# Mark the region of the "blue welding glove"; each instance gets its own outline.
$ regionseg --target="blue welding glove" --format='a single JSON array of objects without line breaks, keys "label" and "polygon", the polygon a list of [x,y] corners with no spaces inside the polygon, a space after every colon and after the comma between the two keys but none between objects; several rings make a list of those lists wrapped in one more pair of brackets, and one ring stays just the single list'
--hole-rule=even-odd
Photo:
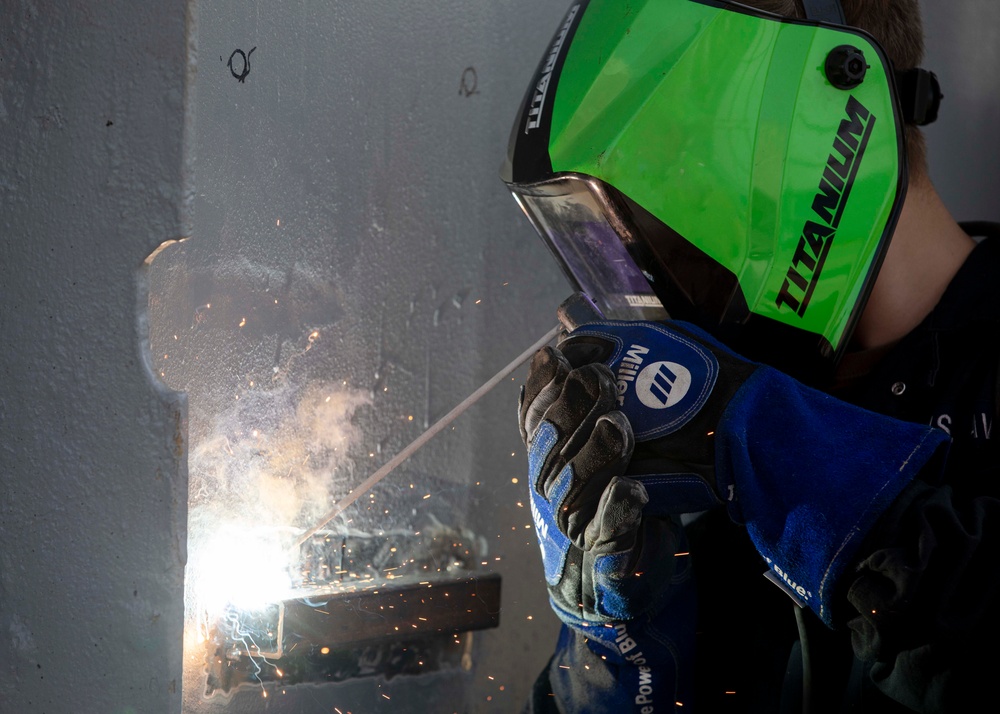
[{"label": "blue welding glove", "polygon": [[[674,555],[684,547],[683,530],[676,518],[643,514],[648,498],[643,485],[623,476],[635,446],[630,424],[615,406],[616,392],[611,372],[602,364],[588,364],[574,371],[558,349],[544,348],[535,355],[519,403],[520,431],[528,448],[530,501],[552,607],[567,626],[549,670],[549,680],[559,700],[576,711],[625,711],[627,707],[689,699],[690,673],[684,671],[692,664],[696,612],[689,558]],[[569,701],[582,696],[587,705]]]},{"label": "blue welding glove", "polygon": [[659,610],[659,601],[673,570],[673,547],[677,542],[677,531],[669,518],[642,518],[648,497],[641,483],[622,477],[632,454],[634,443],[631,427],[621,412],[614,409],[615,389],[611,373],[603,364],[588,364],[575,371],[557,350],[545,347],[535,355],[519,403],[521,434],[528,448],[530,505],[541,549],[546,581],[559,616],[570,624],[601,623],[632,619],[643,612]]},{"label": "blue welding glove", "polygon": [[650,500],[645,513],[691,512],[725,504],[733,521],[745,524],[752,542],[790,594],[832,625],[831,591],[874,523],[906,485],[925,467],[940,468],[948,437],[942,431],[872,413],[805,386],[773,368],[744,360],[694,325],[675,321],[664,323],[607,321],[588,324],[572,332],[559,346],[573,364],[600,363],[612,370],[616,385],[616,407],[623,412],[632,426],[637,445],[625,475],[643,484]]}]

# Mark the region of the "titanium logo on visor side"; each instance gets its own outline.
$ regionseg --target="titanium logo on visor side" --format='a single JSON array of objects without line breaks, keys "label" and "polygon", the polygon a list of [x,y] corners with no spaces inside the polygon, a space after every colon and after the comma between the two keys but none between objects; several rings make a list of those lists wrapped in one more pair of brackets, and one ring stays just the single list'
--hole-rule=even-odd
[{"label": "titanium logo on visor side", "polygon": [[852,95],[848,100],[845,111],[849,118],[841,121],[833,145],[834,153],[830,154],[817,192],[812,203],[812,210],[818,220],[807,220],[803,228],[784,281],[775,301],[777,308],[787,306],[800,316],[804,316],[834,240],[877,118]]},{"label": "titanium logo on visor side", "polygon": [[625,299],[627,304],[631,307],[641,307],[662,308],[663,306],[661,301],[656,297],[652,295],[632,294],[626,294],[623,296]]},{"label": "titanium logo on visor side", "polygon": [[562,26],[550,50],[535,89],[527,115],[527,119],[524,133],[526,134],[539,127],[542,119],[541,114],[543,108],[553,72],[562,50],[565,41],[571,27],[579,11],[580,5],[576,4],[570,9]]}]

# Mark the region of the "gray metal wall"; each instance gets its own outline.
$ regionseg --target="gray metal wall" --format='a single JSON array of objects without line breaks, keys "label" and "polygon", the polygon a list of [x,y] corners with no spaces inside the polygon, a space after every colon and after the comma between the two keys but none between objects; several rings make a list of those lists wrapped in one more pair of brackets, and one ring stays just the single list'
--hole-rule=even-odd
[{"label": "gray metal wall", "polygon": [[[378,497],[387,523],[409,526],[424,514],[397,508],[411,482],[432,496],[420,508],[483,535],[489,545],[488,567],[505,577],[500,628],[476,635],[472,669],[444,675],[293,688],[265,700],[254,688],[230,698],[202,696],[196,646],[188,647],[181,684],[182,564],[186,549],[186,450],[196,468],[191,482],[206,487],[204,460],[219,435],[249,451],[247,414],[263,414],[260,430],[319,440],[350,439],[350,454],[308,473],[329,498],[368,474],[549,328],[567,286],[496,177],[515,108],[567,3],[249,2],[64,4],[0,0],[0,436],[0,712],[177,712],[184,712],[516,711],[551,648],[556,626],[545,601],[536,548],[523,502],[525,462],[513,417],[519,371],[385,481]],[[1000,155],[996,67],[1000,5],[986,0],[925,4],[929,67],[939,73],[946,97],[940,122],[927,130],[933,178],[958,219],[997,218],[993,177]],[[335,389],[334,434],[281,429],[310,389]],[[161,242],[188,236],[154,260],[147,302],[143,261]],[[186,441],[183,401],[152,378],[190,393]],[[261,380],[281,399],[261,402]],[[249,74],[237,55],[251,51]],[[154,328],[146,346],[147,311]],[[376,514],[363,503],[360,520]],[[187,30],[189,8],[198,20]]]},{"label": "gray metal wall", "polygon": [[[195,197],[191,239],[165,250],[151,266],[151,355],[166,384],[188,394],[190,447],[189,605],[196,607],[201,554],[222,523],[305,526],[556,324],[555,309],[569,288],[498,177],[512,123],[530,77],[566,9],[562,5],[509,1],[423,3],[201,2],[197,25],[198,71],[192,94]],[[421,530],[431,515],[447,526],[467,529],[487,545],[483,570],[502,573],[501,627],[475,634],[471,668],[421,676],[286,688],[279,702],[284,711],[510,711],[518,708],[551,652],[557,624],[548,606],[525,493],[525,459],[515,420],[518,379],[511,378],[437,437],[334,523],[337,528]],[[261,687],[246,687],[233,696],[205,696],[204,647],[187,638],[183,694],[186,712],[257,712],[276,705]],[[313,454],[310,464],[277,474],[275,465],[296,450]],[[302,406],[319,397],[325,406],[319,430]],[[343,447],[317,462],[315,454],[334,441]]]},{"label": "gray metal wall", "polygon": [[185,235],[185,93],[188,65],[185,4],[160,2],[58,3],[0,0],[0,487],[0,713],[16,714],[177,712],[181,703],[181,632],[187,486],[182,397],[152,379],[146,346],[144,260],[161,244]]}]

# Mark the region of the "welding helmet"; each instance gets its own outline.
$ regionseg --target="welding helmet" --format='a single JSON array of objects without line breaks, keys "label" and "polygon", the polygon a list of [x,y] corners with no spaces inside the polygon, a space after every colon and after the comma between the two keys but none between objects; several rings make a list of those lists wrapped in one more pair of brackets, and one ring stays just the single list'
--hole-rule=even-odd
[{"label": "welding helmet", "polygon": [[897,75],[879,44],[868,33],[845,25],[838,0],[806,0],[807,20],[782,17],[723,0],[582,0],[572,3],[534,75],[513,128],[502,178],[575,287],[589,296],[608,319],[683,319],[697,324],[740,352],[811,382],[829,374],[842,353],[874,283],[904,199],[907,175],[903,122],[927,123],[935,117],[940,94],[934,74],[919,69]]}]

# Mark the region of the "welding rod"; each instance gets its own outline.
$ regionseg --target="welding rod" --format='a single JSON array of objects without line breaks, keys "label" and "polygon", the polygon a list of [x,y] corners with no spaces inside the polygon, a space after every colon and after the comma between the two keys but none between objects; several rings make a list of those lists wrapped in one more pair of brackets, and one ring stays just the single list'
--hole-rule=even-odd
[{"label": "welding rod", "polygon": [[298,538],[294,547],[298,548],[327,524],[419,449],[428,441],[530,358],[539,349],[556,337],[559,331],[566,328],[557,324],[540,339],[425,431],[341,500],[315,525]]}]

